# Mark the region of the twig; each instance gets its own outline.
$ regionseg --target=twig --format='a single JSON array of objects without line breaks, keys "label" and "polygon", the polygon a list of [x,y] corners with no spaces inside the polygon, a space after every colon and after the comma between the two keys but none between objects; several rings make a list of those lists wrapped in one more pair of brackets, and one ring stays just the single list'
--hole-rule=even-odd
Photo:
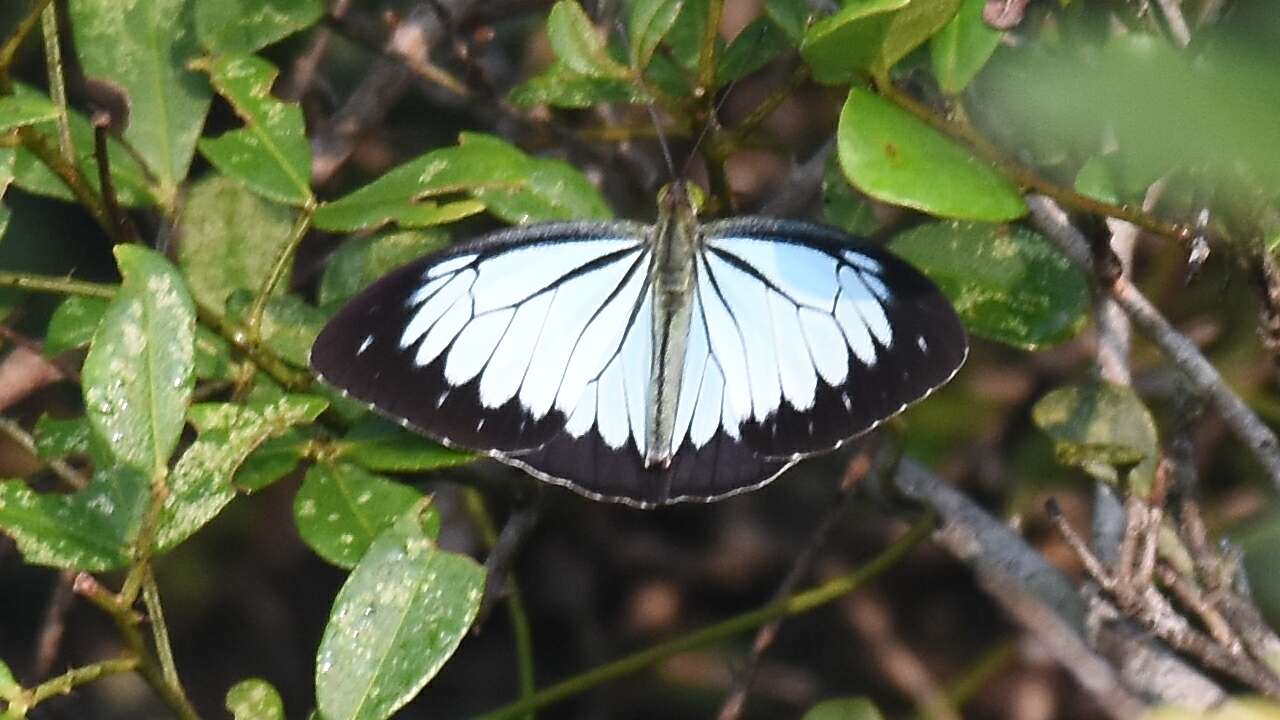
[{"label": "twig", "polygon": [[6,410],[46,386],[63,379],[63,373],[58,367],[37,352],[25,347],[17,346],[0,361],[0,412]]},{"label": "twig", "polygon": [[[1214,366],[1203,356],[1193,342],[1177,331],[1137,288],[1127,278],[1119,277],[1106,288],[1139,329],[1185,374],[1197,391],[1215,407],[1225,423],[1252,452],[1274,485],[1280,489],[1280,444],[1275,435],[1225,382]],[[1092,275],[1094,264],[1085,239],[1070,223],[1065,214],[1051,198],[1031,194],[1027,199],[1033,224],[1055,244],[1071,260]]]},{"label": "twig", "polygon": [[36,641],[32,667],[32,677],[38,679],[47,676],[57,659],[66,627],[66,617],[71,608],[74,595],[72,588],[75,572],[68,570],[63,570],[56,576]]},{"label": "twig", "polygon": [[57,3],[52,3],[42,12],[42,30],[47,72],[51,99],[58,111],[56,122],[58,131],[59,149],[65,162],[75,164],[77,160],[71,134],[68,116],[66,88],[63,72],[63,65],[58,30]]},{"label": "twig", "polygon": [[[826,545],[840,520],[846,514],[861,480],[870,474],[882,475],[892,471],[900,457],[898,448],[885,448],[875,454],[874,449],[864,450],[855,456],[846,470],[829,510],[819,521],[802,550],[797,554],[788,571],[774,593],[774,600],[780,600],[794,593],[799,584],[809,573],[818,554]],[[737,672],[717,714],[718,720],[735,720],[741,716],[762,655],[772,645],[781,624],[780,619],[763,626],[757,631],[748,655]]]},{"label": "twig", "polygon": [[138,660],[134,656],[116,659],[106,660],[70,670],[59,676],[23,692],[18,698],[10,702],[5,717],[24,718],[30,710],[46,700],[59,695],[67,695],[80,686],[94,681],[104,676],[132,671],[138,668]]},{"label": "twig", "polygon": [[66,162],[59,152],[50,142],[47,136],[30,125],[17,129],[18,136],[23,146],[39,159],[68,189],[113,242],[117,244],[125,241],[110,216],[102,199],[89,183],[78,164]]},{"label": "twig", "polygon": [[864,646],[866,655],[881,675],[885,677],[931,720],[959,720],[959,715],[935,677],[924,662],[897,633],[886,601],[872,592],[848,597],[841,603],[849,622],[857,632],[859,644]]},{"label": "twig", "polygon": [[[304,97],[314,82],[318,68],[327,51],[332,38],[332,31],[325,24],[319,24],[313,29],[311,40],[307,48],[295,59],[290,73],[281,85],[279,92],[282,100],[289,101],[299,101]],[[333,0],[328,10],[328,17],[342,18],[350,8],[352,0]]]},{"label": "twig", "polygon": [[813,588],[664,643],[659,644],[591,670],[541,690],[529,699],[516,702],[480,716],[478,720],[503,720],[520,717],[530,711],[581,693],[600,684],[631,674],[669,657],[732,637],[780,618],[802,614],[857,590],[897,563],[908,553],[927,538],[934,525],[934,516],[930,514],[917,521],[908,531],[874,559],[850,573],[836,577]]},{"label": "twig", "polygon": [[251,346],[258,346],[261,336],[261,326],[266,307],[274,292],[286,279],[292,268],[292,261],[309,229],[315,208],[314,201],[309,200],[306,205],[302,208],[286,243],[278,252],[269,271],[246,316],[245,325],[246,342]]},{"label": "twig", "polygon": [[108,130],[112,122],[111,116],[104,112],[96,112],[92,119],[94,138],[94,151],[98,174],[102,200],[107,214],[117,231],[118,236],[124,238],[127,242],[140,243],[141,239],[131,220],[121,207],[111,170],[108,142]]}]

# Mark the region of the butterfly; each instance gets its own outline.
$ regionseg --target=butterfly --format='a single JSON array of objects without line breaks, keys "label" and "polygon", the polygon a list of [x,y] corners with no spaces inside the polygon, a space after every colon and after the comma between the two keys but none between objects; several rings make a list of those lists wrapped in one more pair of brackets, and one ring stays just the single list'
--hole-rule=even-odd
[{"label": "butterfly", "polygon": [[539,224],[503,230],[432,253],[378,280],[342,308],[325,326],[311,349],[311,366],[323,380],[396,421],[452,447],[476,451],[587,496],[645,508],[684,501],[711,501],[761,487],[805,457],[833,450],[923,398],[956,375],[969,350],[965,331],[951,304],[927,278],[898,257],[830,227],[754,216],[699,223],[688,185],[677,180],[660,194],[657,224],[585,221]]}]

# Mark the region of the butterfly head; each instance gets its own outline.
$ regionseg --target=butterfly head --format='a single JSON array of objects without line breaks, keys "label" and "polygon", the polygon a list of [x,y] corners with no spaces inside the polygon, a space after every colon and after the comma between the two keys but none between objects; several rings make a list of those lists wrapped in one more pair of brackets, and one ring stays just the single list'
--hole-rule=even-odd
[{"label": "butterfly head", "polygon": [[658,207],[661,214],[672,216],[685,216],[691,219],[697,217],[704,207],[706,196],[702,189],[697,185],[686,180],[675,180],[660,188],[658,195]]}]

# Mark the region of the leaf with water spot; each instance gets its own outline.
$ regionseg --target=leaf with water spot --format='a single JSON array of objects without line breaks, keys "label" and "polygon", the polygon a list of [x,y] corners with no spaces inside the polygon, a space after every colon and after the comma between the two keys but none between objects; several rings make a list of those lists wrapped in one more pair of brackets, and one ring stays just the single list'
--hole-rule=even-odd
[{"label": "leaf with water spot", "polygon": [[95,463],[102,463],[107,458],[97,457],[103,454],[101,447],[95,447],[93,430],[84,416],[63,419],[52,417],[46,414],[41,416],[37,421],[33,432],[38,456],[43,459],[50,460],[68,457],[86,457],[94,454]]},{"label": "leaf with water spot", "polygon": [[1076,335],[1085,323],[1090,300],[1086,277],[1042,236],[1024,227],[985,223],[939,222],[922,224],[895,237],[890,248],[926,273],[952,301],[970,333],[1027,350],[1063,342]]},{"label": "leaf with water spot", "polygon": [[79,296],[71,296],[62,301],[54,312],[47,327],[42,352],[46,357],[55,357],[67,351],[89,344],[110,302],[103,298]]},{"label": "leaf with water spot", "polygon": [[90,423],[118,461],[133,467],[149,476],[166,466],[180,435],[193,385],[195,307],[182,276],[163,255],[137,245],[119,245],[114,250],[124,282],[108,306],[95,333],[82,370],[84,403]]},{"label": "leaf with water spot", "polygon": [[238,492],[249,494],[264,489],[295,470],[303,458],[303,446],[308,437],[297,428],[293,428],[280,435],[269,439],[256,448],[235,472],[232,482]]},{"label": "leaf with water spot", "polygon": [[96,472],[86,489],[68,494],[35,492],[21,481],[0,481],[0,528],[14,540],[27,563],[69,569],[92,571],[105,571],[125,566],[131,558],[130,548],[150,496],[149,477],[128,466],[115,466]]},{"label": "leaf with water spot", "polygon": [[250,406],[227,403],[194,404],[190,411],[190,420],[199,432],[198,438],[183,454],[174,467],[169,482],[170,492],[161,511],[156,539],[157,547],[162,550],[170,548],[184,540],[215,517],[235,497],[235,489],[231,482],[234,473],[255,449],[268,439],[283,434],[293,426],[314,421],[327,406],[327,402],[313,395],[287,395],[271,403],[259,406]]},{"label": "leaf with water spot", "polygon": [[469,557],[439,550],[423,528],[423,515],[429,506],[424,500],[376,538],[338,593],[317,654],[315,682],[319,712],[328,720],[383,720],[414,697],[431,680],[457,648],[475,618],[483,593],[485,574],[483,568]]},{"label": "leaf with water spot", "polygon": [[[296,212],[291,209],[268,201],[250,192],[241,184],[221,175],[214,175],[192,185],[180,216],[181,235],[178,241],[177,259],[190,283],[193,296],[200,305],[219,315],[223,314],[229,294],[240,289],[258,293],[270,273],[273,259],[288,242]],[[284,287],[278,287],[276,293],[284,293]]]},{"label": "leaf with water spot", "polygon": [[271,684],[261,678],[250,678],[237,683],[226,693],[225,708],[231,712],[235,720],[284,720],[285,716],[283,702],[279,694]]},{"label": "leaf with water spot", "polygon": [[[411,487],[373,474],[357,466],[345,463],[334,464],[320,463],[311,468],[296,495],[293,507],[294,517],[300,536],[318,555],[337,566],[349,569],[355,567],[377,537],[423,499],[422,493]],[[423,530],[432,540],[438,536],[440,524],[439,512],[429,505],[422,513]]]},{"label": "leaf with water spot", "polygon": [[418,434],[409,432],[397,425],[377,417],[368,416],[353,425],[339,446],[339,457],[371,470],[389,472],[420,472],[474,462],[474,454],[448,448]]},{"label": "leaf with water spot", "polygon": [[195,19],[197,34],[202,45],[212,51],[228,53],[252,53],[310,26],[323,17],[326,8],[323,0],[197,0]]},{"label": "leaf with water spot", "polygon": [[235,179],[266,198],[290,205],[304,205],[313,199],[310,186],[311,150],[305,134],[305,126],[300,104],[286,103],[273,97],[270,91],[278,72],[270,63],[256,56],[231,55],[201,60],[198,67],[207,72],[214,87],[229,103],[244,123],[244,127],[229,131],[215,138],[203,138],[198,145],[202,153],[220,172]]},{"label": "leaf with water spot", "polygon": [[169,205],[186,177],[212,96],[208,81],[187,67],[200,53],[194,27],[194,0],[134,0],[125,4],[115,0],[70,0],[68,7],[78,58],[87,76],[107,79],[120,88],[131,100],[125,138],[139,154],[158,181],[162,205]]},{"label": "leaf with water spot", "polygon": [[1103,382],[1065,387],[1052,391],[1037,402],[1032,411],[1034,423],[1054,441],[1058,460],[1064,464],[1079,467],[1098,479],[1114,483],[1126,478],[1128,490],[1140,495],[1147,495],[1153,487],[1159,452],[1157,431],[1151,413],[1131,388]]},{"label": "leaf with water spot", "polygon": [[[631,80],[607,77],[593,77],[579,74],[560,62],[556,62],[539,74],[518,85],[510,91],[508,98],[511,103],[525,107],[543,104],[563,108],[584,108],[603,103],[644,103],[649,97],[643,87]],[[658,66],[655,58],[654,67]]]}]

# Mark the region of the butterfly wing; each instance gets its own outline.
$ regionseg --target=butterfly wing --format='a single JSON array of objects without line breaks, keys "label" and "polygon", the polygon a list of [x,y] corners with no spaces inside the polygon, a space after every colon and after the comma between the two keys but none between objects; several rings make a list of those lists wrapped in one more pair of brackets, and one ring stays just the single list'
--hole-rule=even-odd
[{"label": "butterfly wing", "polygon": [[319,335],[311,351],[311,366],[327,382],[391,418],[451,445],[487,452],[498,457],[539,448],[562,430],[573,407],[572,391],[559,389],[571,363],[578,379],[591,373],[638,310],[645,289],[648,251],[645,225],[621,223],[558,223],[506,230],[429,255],[378,280],[339,311]]},{"label": "butterfly wing", "polygon": [[849,236],[836,230],[806,223],[759,218],[738,218],[704,225],[704,243],[697,267],[697,301],[685,366],[687,381],[697,377],[696,367],[706,367],[704,378],[724,385],[718,423],[688,382],[682,387],[677,416],[690,419],[687,425],[677,424],[677,440],[695,448],[705,439],[722,435],[740,440],[759,455],[776,459],[793,459],[829,450],[875,426],[947,382],[958,370],[968,353],[965,331],[952,306],[932,283],[907,263],[876,247],[851,245]]}]

